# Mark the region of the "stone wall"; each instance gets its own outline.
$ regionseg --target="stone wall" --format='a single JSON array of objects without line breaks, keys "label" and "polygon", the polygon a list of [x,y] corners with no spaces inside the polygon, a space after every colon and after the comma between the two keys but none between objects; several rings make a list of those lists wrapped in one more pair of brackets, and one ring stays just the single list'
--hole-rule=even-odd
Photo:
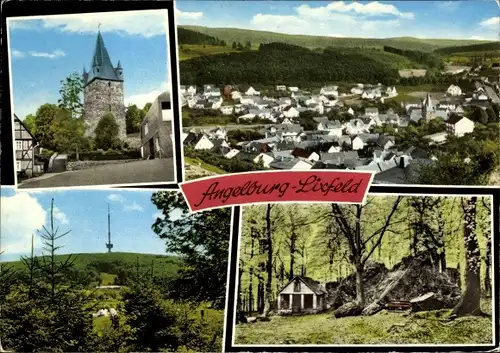
[{"label": "stone wall", "polygon": [[115,164],[119,164],[133,162],[138,160],[135,159],[124,159],[120,160],[116,160],[94,161],[76,161],[68,162],[66,167],[67,171],[71,171],[82,170],[91,168],[104,165]]},{"label": "stone wall", "polygon": [[114,115],[116,121],[119,127],[119,138],[123,141],[126,137],[126,125],[124,99],[123,82],[96,79],[84,88],[84,105],[86,129],[86,136],[93,137],[95,136],[95,130],[101,118],[106,114],[110,112]]}]

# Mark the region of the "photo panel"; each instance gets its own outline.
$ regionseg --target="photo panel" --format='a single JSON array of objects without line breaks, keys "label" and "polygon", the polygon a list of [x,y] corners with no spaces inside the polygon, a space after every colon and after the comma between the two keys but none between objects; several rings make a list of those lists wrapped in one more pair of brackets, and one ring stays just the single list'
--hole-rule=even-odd
[{"label": "photo panel", "polygon": [[7,78],[8,94],[3,95],[3,115],[10,118],[2,131],[12,131],[15,176],[19,189],[30,189],[64,187],[85,187],[168,186],[183,181],[183,168],[180,138],[180,112],[178,90],[177,38],[174,1],[156,2],[107,2],[77,3],[69,8],[65,2],[31,3],[29,7],[22,3],[10,2],[2,9],[5,16],[3,37],[5,60],[3,70]]},{"label": "photo panel", "polygon": [[488,351],[498,346],[498,272],[499,194],[497,189],[442,189],[438,192],[401,188],[396,193],[380,186],[375,193],[372,189],[364,205],[284,203],[235,207],[230,258],[231,273],[228,284],[224,346],[226,352],[265,352],[390,351]]},{"label": "photo panel", "polygon": [[[180,1],[175,4],[179,10],[178,20],[180,84],[183,115],[183,141],[187,180],[209,175],[262,170],[300,170],[329,169],[366,170],[375,172],[374,184],[391,185],[500,185],[498,149],[500,113],[498,34],[498,3],[491,1],[454,2],[436,1],[424,9],[421,1],[357,2],[317,1],[307,4],[278,1]],[[460,15],[473,16],[470,21],[454,21]]]},{"label": "photo panel", "polygon": [[35,191],[1,187],[0,275],[0,351],[22,352],[37,351],[98,352],[166,352],[221,352],[224,324],[224,311],[228,265],[229,238],[231,231],[231,208],[190,214],[182,194],[175,190],[103,189],[98,190],[66,189]]}]

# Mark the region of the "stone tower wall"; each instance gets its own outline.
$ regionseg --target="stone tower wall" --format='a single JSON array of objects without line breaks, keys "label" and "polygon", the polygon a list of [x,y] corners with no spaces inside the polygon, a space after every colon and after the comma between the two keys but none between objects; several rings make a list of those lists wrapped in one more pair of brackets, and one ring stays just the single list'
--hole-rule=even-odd
[{"label": "stone tower wall", "polygon": [[100,120],[106,113],[111,112],[114,116],[119,128],[119,138],[123,141],[126,137],[126,124],[124,100],[123,82],[115,81],[111,81],[96,79],[84,88],[84,105],[86,129],[86,136],[93,137],[95,136],[95,130]]}]

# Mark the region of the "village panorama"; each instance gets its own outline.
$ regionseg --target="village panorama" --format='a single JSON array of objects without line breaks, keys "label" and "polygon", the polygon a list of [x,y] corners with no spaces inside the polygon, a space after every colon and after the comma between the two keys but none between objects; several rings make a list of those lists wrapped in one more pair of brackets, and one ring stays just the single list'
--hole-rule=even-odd
[{"label": "village panorama", "polygon": [[[499,157],[500,53],[489,50],[498,42],[460,43],[439,46],[429,39],[429,45],[405,50],[393,47],[389,39],[364,47],[351,37],[352,46],[314,48],[296,45],[292,35],[277,35],[283,42],[255,43],[251,41],[253,30],[246,37],[243,30],[234,30],[243,36],[241,42],[229,42],[235,35],[232,29],[179,26],[181,89],[183,120],[183,139],[187,177],[265,169],[283,170],[339,169],[373,171],[375,184],[407,184],[498,185]],[[210,36],[212,32],[222,37]]]}]

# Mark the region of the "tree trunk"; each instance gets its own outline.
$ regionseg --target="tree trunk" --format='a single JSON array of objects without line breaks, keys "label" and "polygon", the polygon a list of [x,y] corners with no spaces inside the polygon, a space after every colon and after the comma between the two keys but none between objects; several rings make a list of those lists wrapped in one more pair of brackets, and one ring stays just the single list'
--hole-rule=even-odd
[{"label": "tree trunk", "polygon": [[261,278],[259,278],[258,288],[257,299],[257,310],[259,313],[263,313],[264,307],[264,286],[263,279]]},{"label": "tree trunk", "polygon": [[355,266],[356,276],[356,303],[357,303],[359,307],[364,308],[365,306],[365,294],[363,280],[364,268],[360,261],[357,258]]},{"label": "tree trunk", "polygon": [[440,265],[441,271],[439,272],[445,273],[447,269],[446,252],[444,246],[441,250],[440,255],[439,253]]},{"label": "tree trunk", "polygon": [[290,282],[292,280],[294,276],[295,256],[295,242],[296,238],[294,233],[293,230],[290,239],[290,249],[289,247],[290,253],[290,263],[289,274],[289,278]]},{"label": "tree trunk", "polygon": [[241,295],[242,297],[241,285],[241,281],[243,273],[243,270],[241,264],[239,267],[238,281],[238,285],[237,292],[238,293],[237,300],[237,309],[238,311],[242,311],[242,300]]},{"label": "tree trunk", "polygon": [[[249,271],[249,278],[248,297],[248,311],[250,315],[253,311],[253,265],[251,265]],[[253,228],[252,230],[251,251],[250,257],[250,261],[251,263],[254,255],[254,245]]]},{"label": "tree trunk", "polygon": [[480,252],[476,232],[476,205],[477,197],[470,197],[462,205],[464,217],[464,247],[466,254],[466,289],[459,302],[453,310],[452,315],[460,317],[470,315],[478,316],[483,314],[480,307],[481,291],[480,273],[481,259]]},{"label": "tree trunk", "polygon": [[486,249],[485,266],[486,266],[484,278],[485,288],[485,295],[489,297],[490,295],[491,297],[491,276],[490,272],[491,260],[491,239],[492,238],[488,237],[487,247]]},{"label": "tree trunk", "polygon": [[266,271],[267,276],[266,280],[265,289],[264,307],[263,316],[266,317],[268,316],[270,310],[272,298],[272,288],[271,290],[272,282],[272,278],[273,248],[272,240],[271,219],[271,204],[268,204],[266,214],[266,248],[267,252]]}]

